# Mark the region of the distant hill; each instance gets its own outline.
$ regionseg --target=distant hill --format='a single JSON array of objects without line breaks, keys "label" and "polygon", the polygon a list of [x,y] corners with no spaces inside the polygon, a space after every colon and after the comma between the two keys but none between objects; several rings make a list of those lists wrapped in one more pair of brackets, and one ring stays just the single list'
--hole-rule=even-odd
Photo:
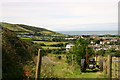
[{"label": "distant hill", "polygon": [[50,30],[48,30],[44,28],[37,28],[39,27],[30,26],[22,24],[13,24],[1,22],[0,24],[1,26],[10,30],[14,32],[16,32],[20,34],[25,34],[23,33],[28,34],[30,33],[31,34],[37,33],[38,35],[38,33],[43,34],[59,34]]},{"label": "distant hill", "polygon": [[[9,78],[7,79],[14,78],[22,78],[23,70],[24,63],[25,65],[27,61],[31,61],[34,55],[37,51],[36,49],[39,49],[31,43],[20,39],[15,35],[17,34],[15,34],[8,29],[2,27],[2,77],[5,78]],[[16,26],[17,25],[13,26],[12,24],[9,24],[11,28]],[[20,30],[19,28],[15,28],[16,30]],[[1,29],[1,25],[0,27]]]}]

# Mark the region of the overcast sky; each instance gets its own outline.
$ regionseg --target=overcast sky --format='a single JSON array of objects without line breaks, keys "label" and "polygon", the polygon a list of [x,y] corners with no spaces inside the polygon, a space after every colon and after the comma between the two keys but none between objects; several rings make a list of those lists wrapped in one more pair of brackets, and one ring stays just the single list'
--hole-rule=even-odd
[{"label": "overcast sky", "polygon": [[93,31],[100,30],[98,31],[105,30],[118,30],[118,1],[120,0],[2,0],[0,3],[0,13],[1,17],[0,22],[5,22],[21,24],[25,24],[34,26],[41,27],[56,31]]}]

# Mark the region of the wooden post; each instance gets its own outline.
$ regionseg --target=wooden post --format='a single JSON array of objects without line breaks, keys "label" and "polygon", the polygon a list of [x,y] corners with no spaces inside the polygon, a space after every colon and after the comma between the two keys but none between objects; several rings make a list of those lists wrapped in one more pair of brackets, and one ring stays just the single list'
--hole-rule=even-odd
[{"label": "wooden post", "polygon": [[118,79],[120,79],[120,66],[119,68],[120,64],[120,60],[119,62],[120,58],[119,56],[118,58]]},{"label": "wooden post", "polygon": [[103,57],[103,72],[105,72],[105,59]]},{"label": "wooden post", "polygon": [[88,53],[88,47],[86,47],[86,62],[88,63],[89,62]]},{"label": "wooden post", "polygon": [[116,62],[113,62],[113,67],[114,65],[113,69],[114,73],[113,71],[114,77],[115,79],[116,77]]},{"label": "wooden post", "polygon": [[37,63],[36,67],[36,71],[35,80],[40,80],[40,76],[41,68],[41,59],[40,48],[38,51]]},{"label": "wooden post", "polygon": [[99,63],[100,71],[103,71],[103,56],[99,56]]},{"label": "wooden post", "polygon": [[117,78],[120,79],[120,66],[119,68],[120,64],[120,60],[119,62],[120,58],[120,57],[117,57],[118,62],[117,63]]},{"label": "wooden post", "polygon": [[107,60],[105,58],[105,72],[107,75]]},{"label": "wooden post", "polygon": [[72,56],[72,67],[74,65],[73,58],[73,53]]},{"label": "wooden post", "polygon": [[112,76],[112,59],[111,55],[108,55],[108,67],[107,68],[108,80],[111,80]]}]

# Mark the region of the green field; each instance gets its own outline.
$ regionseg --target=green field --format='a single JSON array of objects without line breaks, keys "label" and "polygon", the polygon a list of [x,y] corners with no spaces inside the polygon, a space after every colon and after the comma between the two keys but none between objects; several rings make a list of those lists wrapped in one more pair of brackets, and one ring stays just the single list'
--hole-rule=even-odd
[{"label": "green field", "polygon": [[67,42],[52,42],[40,41],[32,41],[35,43],[39,43],[37,44],[44,43],[46,45],[51,45],[56,44],[65,43]]},{"label": "green field", "polygon": [[30,34],[27,32],[17,32],[17,34]]},{"label": "green field", "polygon": [[43,31],[39,33],[46,34],[51,34],[53,32],[47,31]]},{"label": "green field", "polygon": [[20,37],[20,39],[24,39],[27,40],[32,38],[26,38]]},{"label": "green field", "polygon": [[59,47],[54,47],[46,46],[42,46],[43,49],[62,49]]}]

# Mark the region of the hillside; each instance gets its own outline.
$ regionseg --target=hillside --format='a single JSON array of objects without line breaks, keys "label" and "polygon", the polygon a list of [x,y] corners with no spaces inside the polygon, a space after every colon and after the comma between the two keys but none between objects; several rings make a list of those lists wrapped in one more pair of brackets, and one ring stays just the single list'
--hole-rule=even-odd
[{"label": "hillside", "polygon": [[24,73],[23,66],[27,64],[28,61],[32,61],[33,57],[36,52],[38,48],[31,43],[29,42],[27,42],[18,38],[17,36],[16,38],[16,34],[13,33],[9,30],[2,27],[2,64],[3,62],[2,67],[2,77],[5,78],[22,78],[23,76],[23,71]]},{"label": "hillside", "polygon": [[34,33],[41,34],[57,34],[57,33],[50,30],[44,29],[45,28],[40,28],[32,26],[25,25],[21,24],[15,24],[5,23],[1,22],[0,24],[1,26],[10,30],[13,32],[15,32],[19,34],[36,34]]}]

